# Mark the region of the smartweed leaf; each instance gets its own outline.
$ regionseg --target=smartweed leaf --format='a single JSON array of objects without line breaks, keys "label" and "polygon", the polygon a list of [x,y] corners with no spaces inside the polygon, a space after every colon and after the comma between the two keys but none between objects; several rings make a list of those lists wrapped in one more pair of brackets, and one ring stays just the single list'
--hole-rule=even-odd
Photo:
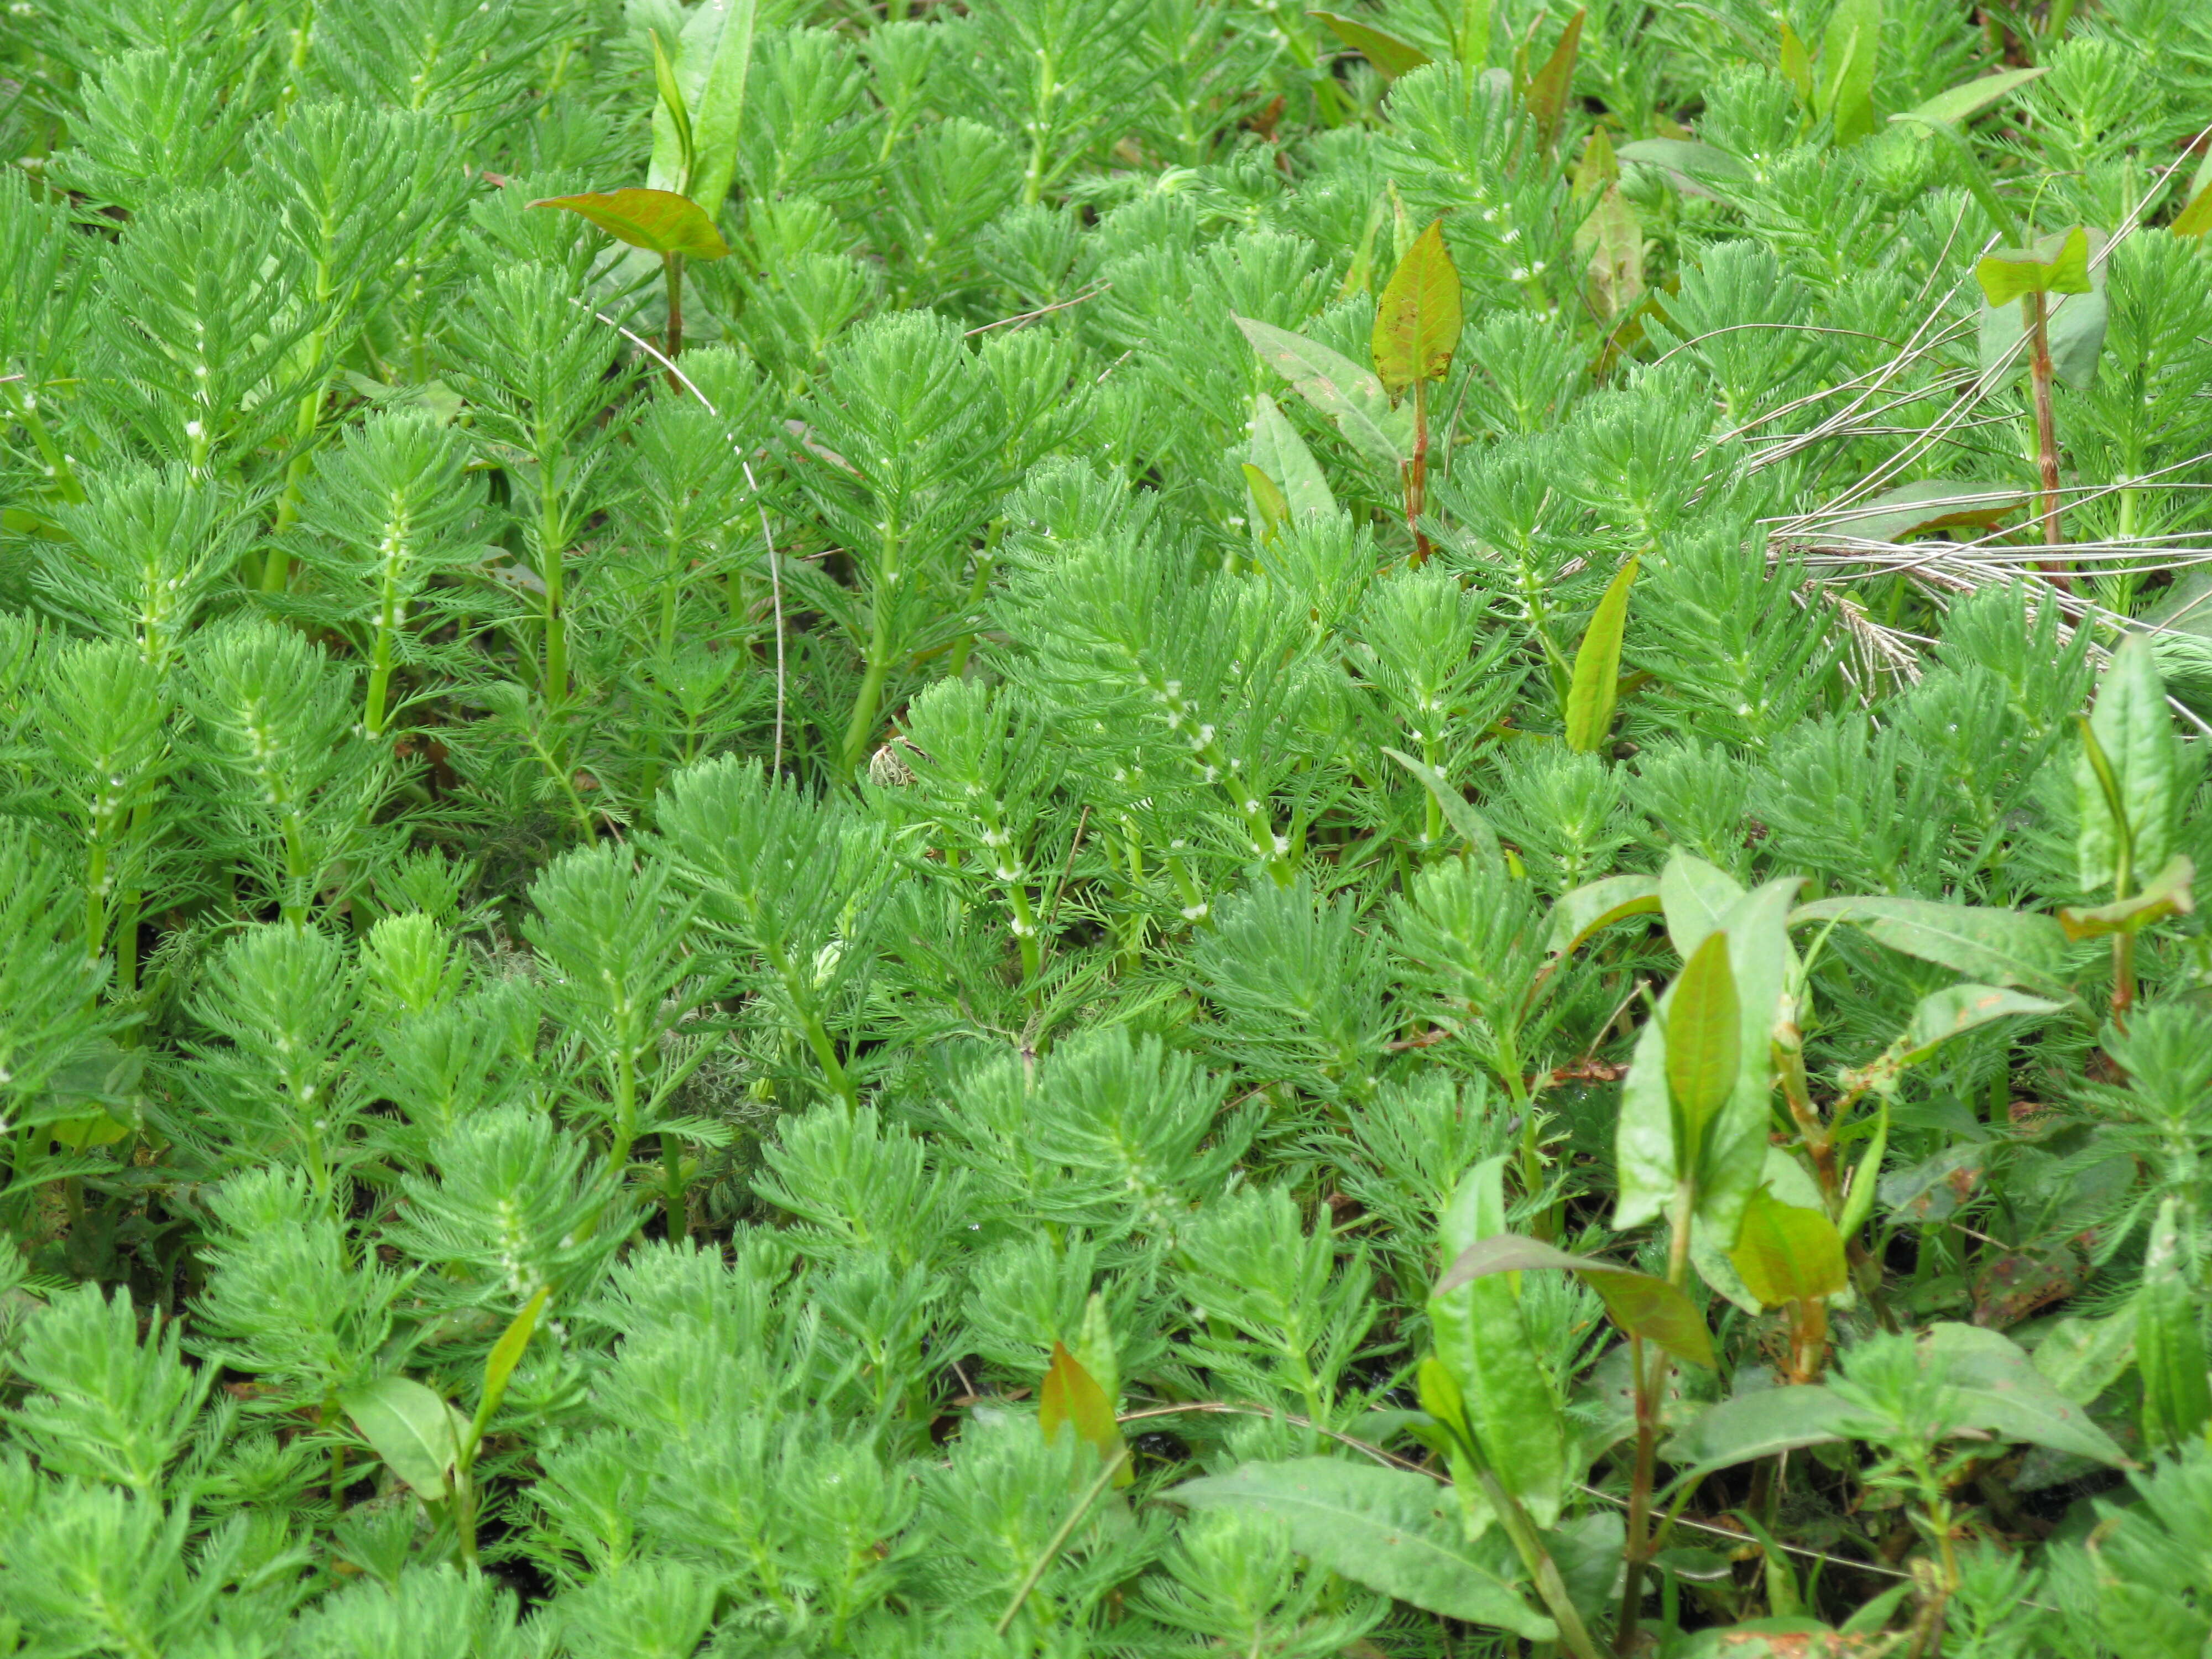
[{"label": "smartweed leaf", "polygon": [[485,1429],[504,1396],[512,1374],[525,1352],[551,1287],[541,1286],[514,1317],[487,1357],[480,1402],[461,1455],[465,1462],[472,1456]]},{"label": "smartweed leaf", "polygon": [[1570,19],[1544,64],[1531,79],[1524,97],[1528,110],[1535,125],[1540,146],[1547,150],[1555,143],[1572,82],[1586,11],[1579,7]]},{"label": "smartweed leaf", "polygon": [[1297,523],[1329,515],[1336,505],[1322,471],[1294,426],[1269,395],[1262,393],[1254,398],[1252,436],[1246,459],[1277,486],[1283,499],[1285,516]]},{"label": "smartweed leaf", "polygon": [[1669,1462],[1685,1467],[1688,1474],[1702,1474],[1799,1448],[1844,1439],[1844,1426],[1851,1419],[1850,1408],[1823,1385],[1808,1384],[1769,1389],[1724,1401],[1712,1407],[1668,1443],[1662,1453]]},{"label": "smartweed leaf", "polygon": [[2057,917],[2069,939],[2077,940],[2116,933],[2134,933],[2169,915],[2193,914],[2194,863],[2186,854],[2176,854],[2147,882],[2128,898],[2092,908],[2062,908]]},{"label": "smartweed leaf", "polygon": [[702,0],[688,12],[673,53],[672,79],[680,106],[685,108],[691,142],[687,154],[665,95],[657,105],[653,121],[653,147],[647,181],[653,188],[685,194],[712,218],[726,196],[733,176],[756,34],[757,0]]},{"label": "smartweed leaf", "polygon": [[1438,803],[1444,818],[1470,849],[1496,860],[1503,857],[1500,843],[1495,831],[1480,812],[1466,800],[1437,770],[1419,759],[1393,748],[1384,748],[1381,752],[1412,774]]},{"label": "smartweed leaf", "polygon": [[1462,331],[1461,279],[1443,240],[1441,218],[1420,234],[1401,260],[1379,299],[1371,336],[1371,349],[1376,374],[1393,399],[1401,396],[1415,380],[1439,379],[1446,373]]},{"label": "smartweed leaf", "polygon": [[1816,114],[1832,118],[1836,143],[1847,146],[1871,134],[1875,128],[1873,91],[1875,82],[1882,13],[1881,0],[1842,0],[1832,15],[1824,37],[1814,103]]},{"label": "smartweed leaf", "polygon": [[1741,1010],[1730,964],[1727,933],[1717,930],[1708,935],[1686,965],[1673,988],[1667,1018],[1667,1080],[1678,1116],[1677,1167],[1693,1168],[1705,1129],[1734,1091],[1737,1079],[1742,1033]]},{"label": "smartweed leaf", "polygon": [[1781,76],[1795,90],[1801,103],[1808,107],[1812,105],[1816,92],[1810,50],[1785,15],[1780,21],[1779,40],[1779,66]]},{"label": "smartweed leaf", "polygon": [[1436,1285],[1431,1300],[1468,1283],[1498,1274],[1549,1269],[1575,1273],[1599,1295],[1620,1328],[1658,1344],[1680,1358],[1708,1369],[1717,1364],[1710,1336],[1701,1316],[1685,1295],[1664,1279],[1595,1258],[1572,1255],[1537,1240],[1501,1232],[1460,1251]]},{"label": "smartweed leaf", "polygon": [[1385,79],[1393,79],[1431,62],[1424,50],[1370,23],[1325,10],[1313,10],[1308,14],[1319,21],[1346,46],[1361,53]]},{"label": "smartweed leaf", "polygon": [[[1091,1374],[1060,1342],[1054,1341],[1052,1358],[1039,1394],[1039,1424],[1048,1440],[1056,1436],[1063,1426],[1072,1426],[1078,1436],[1097,1449],[1102,1460],[1110,1460],[1123,1449],[1123,1439],[1111,1401]],[[1116,1468],[1112,1484],[1122,1487],[1133,1483],[1134,1475],[1125,1457]]]},{"label": "smartweed leaf", "polygon": [[1839,921],[1862,928],[1878,943],[1997,986],[2063,987],[2067,939],[2059,924],[2051,918],[2029,913],[1885,896],[1822,899],[1796,908],[1789,918],[1792,929],[1808,923]]},{"label": "smartweed leaf", "polygon": [[1657,914],[1661,908],[1657,879],[1644,873],[1633,872],[1605,878],[1565,893],[1553,907],[1549,952],[1555,956],[1570,954],[1594,933],[1615,922],[1634,915]]},{"label": "smartweed leaf", "polygon": [[1247,1464],[1227,1475],[1206,1477],[1171,1488],[1169,1496],[1189,1507],[1245,1508],[1274,1516],[1287,1526],[1294,1549],[1331,1571],[1425,1610],[1542,1642],[1557,1640],[1557,1626],[1531,1607],[1514,1588],[1524,1573],[1510,1545],[1493,1530],[1472,1545],[1467,1541],[1456,1498],[1447,1487],[1422,1475],[1332,1457]]},{"label": "smartweed leaf", "polygon": [[1751,183],[1751,169],[1738,157],[1716,146],[1692,140],[1674,138],[1656,138],[1633,141],[1619,146],[1615,153],[1620,161],[1656,167],[1667,173],[1680,191],[1724,200],[1731,191]]},{"label": "smartweed leaf", "polygon": [[1620,659],[1629,592],[1638,568],[1638,558],[1632,556],[1609,584],[1592,617],[1576,656],[1566,707],[1565,739],[1569,748],[1583,754],[1598,751],[1609,736],[1618,692]]},{"label": "smartweed leaf", "polygon": [[2049,71],[2047,65],[2007,70],[1971,80],[1946,90],[1893,119],[1910,119],[1924,123],[1939,122],[1962,125]]},{"label": "smartweed leaf", "polygon": [[1820,1212],[1780,1202],[1762,1187],[1747,1206],[1737,1243],[1729,1257],[1746,1285],[1765,1307],[1774,1308],[1793,1301],[1814,1302],[1837,1293],[1847,1286],[1843,1239],[1836,1226]]},{"label": "smartweed leaf", "polygon": [[1411,453],[1411,415],[1395,409],[1378,377],[1341,355],[1304,337],[1254,319],[1235,316],[1234,320],[1261,360],[1284,374],[1311,404],[1334,421],[1346,438],[1364,454],[1395,469]]},{"label": "smartweed leaf", "polygon": [[578,214],[624,243],[658,255],[675,254],[708,261],[721,259],[730,252],[705,212],[688,198],[671,191],[632,187],[609,192],[595,192],[533,201],[529,205],[556,208]]},{"label": "smartweed leaf", "polygon": [[1909,1064],[1924,1058],[1948,1039],[1997,1020],[2015,1016],[2043,1016],[2061,1012],[2063,1004],[2008,989],[1966,982],[1932,992],[1920,1000],[1899,1044],[1901,1060]]},{"label": "smartweed leaf", "polygon": [[2132,633],[2113,653],[2099,690],[2094,711],[2083,728],[2083,745],[2075,760],[2075,776],[2079,823],[2077,854],[2080,879],[2087,888],[2106,888],[2126,876],[2130,888],[2145,872],[2160,870],[2172,853],[2172,832],[2179,762],[2163,686],[2148,635]]},{"label": "smartweed leaf", "polygon": [[453,1472],[459,1455],[453,1418],[445,1401],[422,1383],[394,1375],[344,1395],[340,1404],[392,1472],[428,1502],[441,1501],[448,1495]]},{"label": "smartweed leaf", "polygon": [[2180,1201],[2170,1195],[2161,1200],[2150,1232],[2141,1283],[2133,1301],[2138,1367],[2142,1382],[2142,1430],[2149,1446],[2177,1449],[2201,1437],[2212,1417],[2212,1381],[2208,1381],[2208,1359],[2199,1301],[2190,1283],[2188,1243],[2182,1234]]},{"label": "smartweed leaf", "polygon": [[1865,540],[1899,541],[1925,531],[1958,526],[1991,528],[2026,499],[1999,486],[1929,478],[1898,487],[1824,518],[1824,524],[1845,536]]},{"label": "smartweed leaf", "polygon": [[2091,290],[2087,264],[2090,250],[2086,228],[2078,227],[2040,239],[2033,248],[2001,248],[1982,258],[1976,265],[1977,279],[1990,307],[2004,306],[2027,294],[2085,294]]}]

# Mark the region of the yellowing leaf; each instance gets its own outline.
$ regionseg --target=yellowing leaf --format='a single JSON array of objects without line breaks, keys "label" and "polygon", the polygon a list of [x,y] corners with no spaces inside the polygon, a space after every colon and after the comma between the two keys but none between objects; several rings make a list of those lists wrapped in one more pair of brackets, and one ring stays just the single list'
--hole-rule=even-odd
[{"label": "yellowing leaf", "polygon": [[1833,1224],[1818,1211],[1781,1203],[1761,1187],[1746,1208],[1736,1248],[1729,1257],[1747,1289],[1766,1307],[1778,1307],[1790,1301],[1817,1301],[1844,1290],[1846,1281],[1843,1237]]},{"label": "yellowing leaf", "polygon": [[1577,8],[1542,68],[1532,77],[1525,94],[1526,106],[1536,126],[1540,144],[1547,150],[1555,140],[1570,93],[1586,12]]},{"label": "yellowing leaf", "polygon": [[345,1395],[340,1402],[356,1426],[392,1473],[427,1501],[438,1502],[447,1497],[458,1450],[453,1413],[437,1395],[418,1382],[394,1375]]},{"label": "yellowing leaf", "polygon": [[1441,219],[1431,223],[1407,250],[1379,300],[1370,341],[1376,374],[1394,400],[1417,380],[1438,379],[1446,372],[1462,330],[1461,279],[1443,240]]},{"label": "yellowing leaf", "polygon": [[1705,1320],[1684,1293],[1664,1279],[1596,1258],[1575,1255],[1534,1239],[1500,1232],[1478,1241],[1460,1252],[1431,1291],[1431,1304],[1462,1285],[1496,1275],[1548,1269],[1573,1272],[1601,1296],[1615,1323],[1625,1331],[1659,1345],[1677,1358],[1711,1370],[1717,1363]]},{"label": "yellowing leaf", "polygon": [[1809,106],[1814,98],[1814,82],[1809,50],[1785,16],[1780,22],[1780,69],[1783,78],[1791,85],[1802,103]]},{"label": "yellowing leaf", "polygon": [[[1072,1426],[1079,1437],[1096,1448],[1103,1462],[1111,1459],[1122,1449],[1123,1442],[1112,1403],[1091,1374],[1060,1342],[1054,1342],[1052,1359],[1039,1393],[1039,1424],[1048,1441],[1056,1437],[1062,1426]],[[1126,1487],[1134,1478],[1125,1458],[1116,1470],[1113,1484]]]},{"label": "yellowing leaf", "polygon": [[2083,294],[2092,291],[2087,266],[2089,246],[2086,228],[2078,226],[2057,236],[2040,239],[2033,249],[2001,248],[1984,257],[1976,265],[1976,275],[1989,306],[2001,307],[2029,293]]},{"label": "yellowing leaf", "polygon": [[553,207],[578,214],[622,241],[655,254],[676,254],[711,262],[726,257],[730,252],[706,213],[688,198],[670,191],[631,187],[609,192],[595,192],[533,201],[529,205]]}]

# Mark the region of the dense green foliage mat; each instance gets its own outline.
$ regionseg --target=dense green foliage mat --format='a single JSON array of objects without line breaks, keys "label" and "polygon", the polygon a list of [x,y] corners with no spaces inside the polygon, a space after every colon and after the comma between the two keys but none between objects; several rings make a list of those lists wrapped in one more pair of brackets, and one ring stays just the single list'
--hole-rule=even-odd
[{"label": "dense green foliage mat", "polygon": [[1243,0],[18,0],[0,27],[0,1655],[260,1656],[1911,1655],[2201,1656],[2211,1635],[2212,947],[2196,914],[2212,690],[2212,9],[2190,0],[1391,0],[1333,14]]}]

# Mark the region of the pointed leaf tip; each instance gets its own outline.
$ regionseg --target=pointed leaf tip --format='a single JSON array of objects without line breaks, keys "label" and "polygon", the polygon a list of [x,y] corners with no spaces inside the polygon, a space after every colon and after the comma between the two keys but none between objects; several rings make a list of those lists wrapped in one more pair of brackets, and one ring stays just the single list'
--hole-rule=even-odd
[{"label": "pointed leaf tip", "polygon": [[670,191],[631,187],[608,192],[593,192],[532,201],[530,207],[552,207],[575,213],[627,244],[659,255],[678,254],[706,261],[720,260],[731,252],[704,210],[687,198]]}]

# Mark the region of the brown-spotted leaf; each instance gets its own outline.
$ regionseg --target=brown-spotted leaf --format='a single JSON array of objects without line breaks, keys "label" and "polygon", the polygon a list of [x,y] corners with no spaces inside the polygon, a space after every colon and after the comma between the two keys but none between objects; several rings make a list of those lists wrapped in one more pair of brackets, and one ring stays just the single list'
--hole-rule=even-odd
[{"label": "brown-spotted leaf", "polygon": [[657,255],[676,254],[708,261],[722,259],[730,251],[704,210],[689,198],[674,191],[630,186],[611,192],[594,192],[533,201],[529,205],[553,207],[578,214],[622,241]]},{"label": "brown-spotted leaf", "polygon": [[1437,379],[1446,372],[1462,330],[1461,279],[1443,239],[1441,219],[1431,223],[1409,246],[1380,297],[1370,341],[1376,373],[1392,398],[1399,398],[1415,380]]}]

